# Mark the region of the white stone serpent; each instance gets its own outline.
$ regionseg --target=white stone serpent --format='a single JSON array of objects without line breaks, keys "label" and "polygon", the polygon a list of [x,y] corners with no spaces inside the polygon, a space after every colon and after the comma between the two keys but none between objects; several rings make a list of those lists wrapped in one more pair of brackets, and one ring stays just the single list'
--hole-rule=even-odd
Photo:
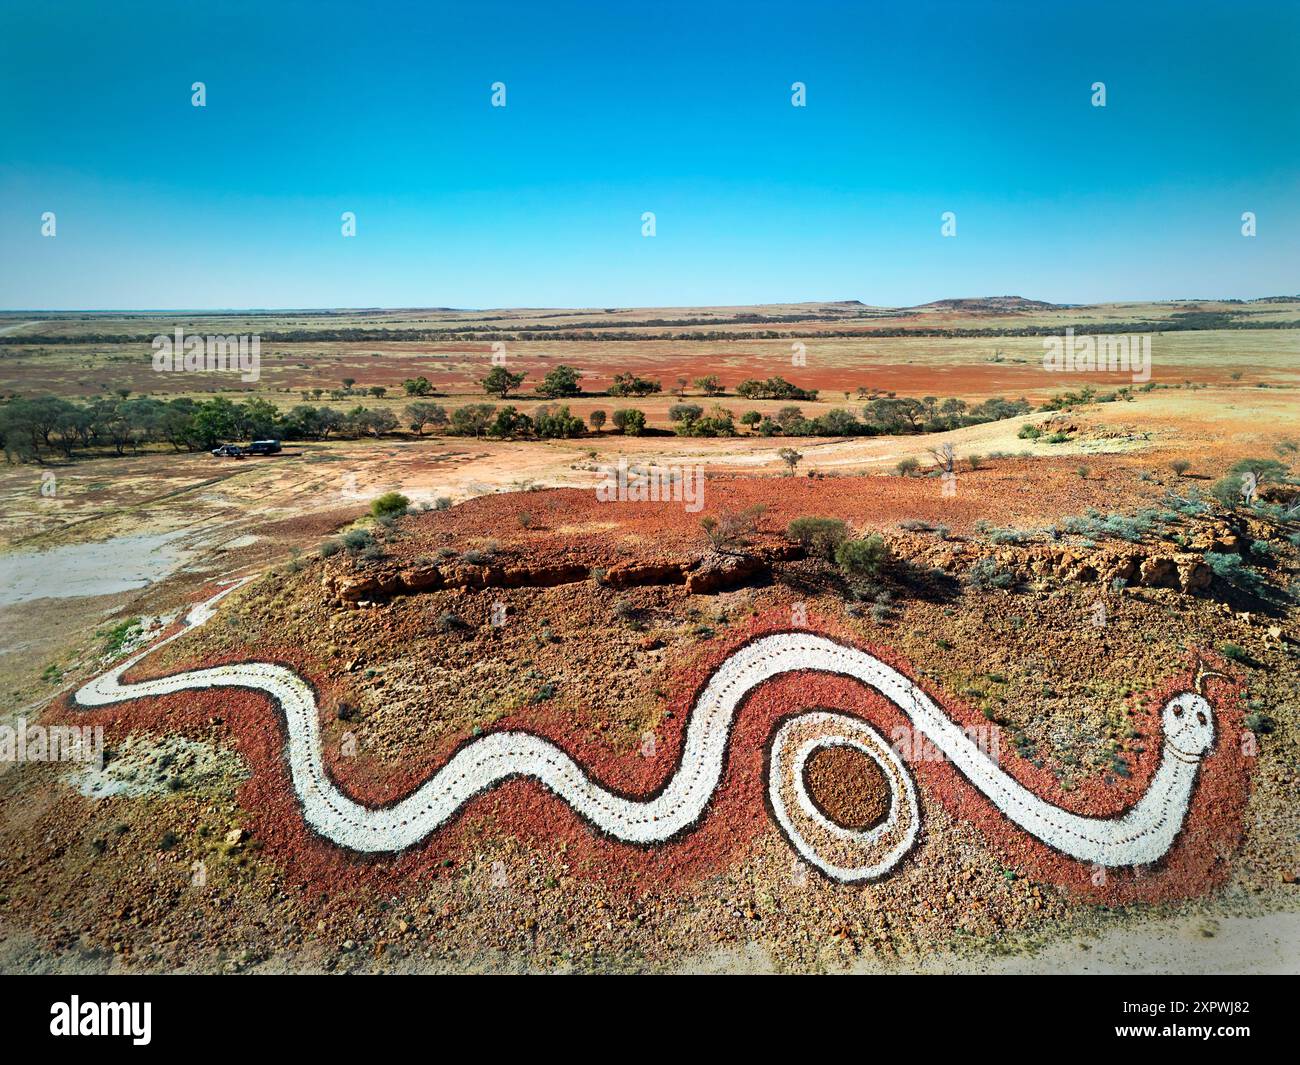
[{"label": "white stone serpent", "polygon": [[[1212,709],[1201,695],[1186,691],[1170,699],[1162,709],[1163,744],[1159,766],[1140,801],[1116,818],[1091,818],[1073,814],[1042,800],[1001,769],[911,680],[870,654],[808,632],[786,632],[760,637],[736,650],[713,673],[690,711],[680,763],[661,790],[650,796],[623,796],[597,783],[557,745],[521,730],[488,733],[465,744],[419,788],[391,806],[372,808],[348,798],[328,777],[323,763],[318,709],[312,687],[295,672],[279,665],[254,662],[215,666],[136,683],[122,683],[121,676],[144,657],[211,618],[218,601],[244,582],[240,580],[191,610],[184,628],[86,684],[74,694],[78,705],[92,707],[189,690],[234,687],[259,690],[274,698],[285,717],[288,769],[307,822],[316,832],[342,846],[361,852],[393,852],[414,845],[454,817],[473,797],[515,777],[534,778],[598,829],[619,840],[645,846],[662,843],[698,824],[722,778],[734,721],[745,698],[765,681],[787,672],[827,672],[859,680],[895,704],[944,756],[1010,820],[1051,847],[1081,861],[1109,867],[1152,863],[1166,853],[1183,825],[1202,757],[1215,740]],[[901,759],[870,724],[849,714],[810,710],[786,719],[774,732],[768,763],[768,796],[775,819],[799,854],[832,879],[845,882],[873,879],[891,870],[915,842],[920,820],[915,785]],[[885,821],[864,831],[843,827],[826,818],[807,792],[803,771],[808,758],[821,746],[851,746],[877,761],[893,792]]]}]

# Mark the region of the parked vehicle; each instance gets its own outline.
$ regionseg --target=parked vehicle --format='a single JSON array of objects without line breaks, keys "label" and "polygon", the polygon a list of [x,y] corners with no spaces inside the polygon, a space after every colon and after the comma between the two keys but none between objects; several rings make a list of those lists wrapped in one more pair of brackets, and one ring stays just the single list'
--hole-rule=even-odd
[{"label": "parked vehicle", "polygon": [[279,453],[282,450],[280,440],[269,439],[253,441],[247,449],[248,454],[261,455],[267,455]]},{"label": "parked vehicle", "polygon": [[216,457],[222,457],[243,458],[245,454],[245,450],[238,445],[232,444],[223,444],[212,450],[211,454]]}]

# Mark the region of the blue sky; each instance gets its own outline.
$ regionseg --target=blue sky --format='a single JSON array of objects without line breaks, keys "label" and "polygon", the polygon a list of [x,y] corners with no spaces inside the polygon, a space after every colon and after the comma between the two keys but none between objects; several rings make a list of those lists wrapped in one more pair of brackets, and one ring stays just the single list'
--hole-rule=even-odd
[{"label": "blue sky", "polygon": [[[785,3],[164,4],[7,1],[0,13],[0,309],[393,306],[662,306],[848,299],[893,306],[957,296],[1016,294],[1056,301],[1264,295],[1300,292],[1300,8],[1295,3]],[[807,83],[807,108],[790,106],[791,82]],[[941,212],[957,213],[957,237],[940,237]],[[490,107],[492,82],[506,82],[508,107]],[[357,213],[357,237],[340,236],[341,212]],[[1240,215],[1255,211],[1259,236],[1242,238]],[[207,107],[190,106],[191,82],[206,82]],[[1107,107],[1090,106],[1092,82],[1106,82]],[[656,212],[657,236],[641,237],[642,212]],[[57,237],[40,236],[44,211],[57,214]]]}]

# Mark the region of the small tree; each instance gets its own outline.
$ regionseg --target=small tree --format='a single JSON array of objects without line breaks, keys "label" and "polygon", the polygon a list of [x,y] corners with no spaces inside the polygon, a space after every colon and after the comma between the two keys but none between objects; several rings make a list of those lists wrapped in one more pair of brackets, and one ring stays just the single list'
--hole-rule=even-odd
[{"label": "small tree", "polygon": [[638,436],[642,434],[645,428],[646,419],[644,412],[637,409],[623,409],[614,411],[612,418],[614,426],[627,436]]},{"label": "small tree", "polygon": [[897,473],[902,476],[909,476],[919,468],[919,461],[913,457],[907,457],[902,459],[897,463],[895,468]]},{"label": "small tree", "polygon": [[419,435],[423,435],[423,430],[426,425],[432,425],[436,428],[446,426],[448,422],[447,414],[444,408],[438,404],[425,402],[416,402],[408,405],[403,412],[409,427]]},{"label": "small tree", "polygon": [[744,546],[752,534],[756,531],[758,520],[766,510],[765,504],[757,504],[738,512],[725,512],[717,517],[707,516],[701,520],[700,524],[713,549],[722,552],[733,550]]},{"label": "small tree", "polygon": [[934,461],[937,468],[944,472],[950,473],[954,471],[956,460],[955,450],[950,442],[946,442],[936,447],[927,448],[927,451]]},{"label": "small tree", "polygon": [[740,419],[740,423],[752,429],[762,421],[762,415],[757,410],[751,410],[743,413]]},{"label": "small tree", "polygon": [[663,387],[660,382],[642,378],[632,373],[615,374],[613,381],[608,390],[609,395],[618,397],[627,396],[645,396],[661,392]]},{"label": "small tree", "polygon": [[849,530],[847,524],[839,519],[807,516],[796,519],[787,528],[787,536],[799,543],[811,554],[827,561],[833,560],[840,545],[849,539]]},{"label": "small tree", "polygon": [[576,396],[580,394],[580,384],[581,376],[575,368],[561,364],[548,372],[545,376],[542,383],[537,389],[539,394],[548,398],[559,398]]},{"label": "small tree", "polygon": [[505,399],[510,392],[518,389],[526,378],[526,373],[512,373],[503,366],[494,366],[488,374],[480,383],[486,393]]},{"label": "small tree", "polygon": [[1183,477],[1191,467],[1190,461],[1183,459],[1177,459],[1170,462],[1170,467],[1177,477]]},{"label": "small tree", "polygon": [[707,396],[713,397],[724,394],[725,390],[721,384],[718,375],[708,375],[695,379],[694,384],[699,389]]},{"label": "small tree", "polygon": [[784,447],[778,450],[777,454],[780,459],[788,468],[789,475],[793,476],[796,468],[803,457],[801,453],[794,448]]},{"label": "small tree", "polygon": [[606,412],[601,409],[596,409],[591,412],[588,420],[590,425],[594,431],[600,432],[605,424],[607,419]]}]

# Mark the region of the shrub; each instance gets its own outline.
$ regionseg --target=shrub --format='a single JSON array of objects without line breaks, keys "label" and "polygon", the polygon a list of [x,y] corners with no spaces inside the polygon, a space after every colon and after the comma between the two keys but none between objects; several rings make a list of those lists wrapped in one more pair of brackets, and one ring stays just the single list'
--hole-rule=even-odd
[{"label": "shrub", "polygon": [[1241,663],[1248,663],[1250,659],[1249,655],[1245,649],[1235,643],[1227,642],[1221,645],[1219,649],[1221,654],[1226,658],[1233,661]]},{"label": "shrub", "polygon": [[1241,475],[1247,473],[1254,474],[1257,483],[1261,484],[1271,481],[1284,480],[1288,472],[1287,467],[1281,462],[1274,459],[1260,458],[1246,458],[1235,463],[1229,468],[1229,473]]},{"label": "shrub", "polygon": [[849,538],[849,529],[846,523],[840,519],[806,516],[794,520],[787,528],[787,536],[802,545],[809,553],[828,561],[832,561],[839,546]]},{"label": "shrub", "polygon": [[458,615],[452,612],[445,612],[438,617],[435,622],[435,628],[440,632],[445,633],[449,633],[453,631],[468,629],[469,625]]},{"label": "shrub", "polygon": [[1021,426],[1017,434],[1018,438],[1025,439],[1036,440],[1043,435],[1042,430],[1036,426],[1031,424],[1026,424]]},{"label": "shrub", "polygon": [[803,455],[794,448],[784,447],[778,450],[777,455],[788,468],[792,476],[797,465],[802,459]]},{"label": "shrub", "polygon": [[626,435],[633,436],[640,436],[645,429],[646,420],[644,412],[637,409],[621,409],[613,412],[612,421],[614,426]]},{"label": "shrub", "polygon": [[488,565],[494,560],[496,552],[496,545],[490,542],[479,547],[466,550],[462,555],[462,559],[467,563],[473,565]]},{"label": "shrub", "polygon": [[714,550],[724,551],[743,546],[756,529],[757,521],[766,509],[761,503],[739,512],[725,512],[718,517],[707,516],[701,520],[700,525]]},{"label": "shrub", "polygon": [[373,500],[370,506],[370,513],[374,518],[394,517],[405,513],[410,505],[410,500],[403,494],[394,491],[385,493]]},{"label": "shrub", "polygon": [[327,558],[336,554],[342,549],[342,545],[336,540],[330,539],[321,542],[318,549],[319,554],[321,558]]},{"label": "shrub", "polygon": [[1215,481],[1209,490],[1209,494],[1222,505],[1229,508],[1244,504],[1245,500],[1242,493],[1244,485],[1242,477],[1238,474],[1230,474]]},{"label": "shrub", "polygon": [[877,574],[888,557],[888,548],[879,534],[872,534],[867,537],[856,540],[847,540],[839,544],[835,551],[835,562],[845,574],[852,577],[871,577]]},{"label": "shrub", "polygon": [[452,505],[451,497],[441,496],[434,499],[434,509],[438,511],[444,511],[450,509]]},{"label": "shrub", "polygon": [[803,389],[779,377],[773,377],[763,381],[749,378],[736,386],[736,393],[741,397],[751,399],[784,399],[814,401],[817,397],[817,390]]},{"label": "shrub", "polygon": [[342,535],[341,539],[343,547],[354,554],[374,544],[374,538],[369,531],[362,529],[351,529]]},{"label": "shrub", "polygon": [[895,467],[896,472],[901,476],[909,476],[915,472],[919,467],[919,460],[913,457],[906,457],[898,461]]},{"label": "shrub", "polygon": [[1169,463],[1170,468],[1176,475],[1180,477],[1184,476],[1191,467],[1190,461],[1183,459],[1176,459]]},{"label": "shrub", "polygon": [[966,576],[966,581],[971,587],[981,590],[997,588],[1005,589],[1011,587],[1014,583],[1014,576],[1010,573],[999,569],[993,559],[982,559],[974,564]]},{"label": "shrub", "polygon": [[533,414],[533,428],[540,439],[565,439],[582,435],[585,431],[585,425],[581,418],[571,413],[568,407],[548,404],[538,408]]},{"label": "shrub", "polygon": [[661,392],[662,388],[661,382],[648,380],[631,373],[615,374],[612,385],[608,389],[608,394],[615,397],[634,396],[644,396]]},{"label": "shrub", "polygon": [[1257,735],[1273,733],[1277,724],[1271,716],[1257,711],[1246,715],[1243,719],[1243,725]]},{"label": "shrub", "polygon": [[1239,555],[1232,553],[1210,551],[1204,554],[1205,560],[1217,577],[1234,587],[1252,594],[1259,594],[1263,589],[1263,583],[1257,573],[1245,564]]},{"label": "shrub", "polygon": [[1036,534],[1031,530],[1024,530],[1013,528],[991,528],[986,532],[992,543],[1003,545],[1009,544],[1020,545],[1031,542]]},{"label": "shrub", "polygon": [[614,603],[613,612],[617,619],[627,624],[635,626],[642,620],[642,612],[630,598],[621,597]]}]

